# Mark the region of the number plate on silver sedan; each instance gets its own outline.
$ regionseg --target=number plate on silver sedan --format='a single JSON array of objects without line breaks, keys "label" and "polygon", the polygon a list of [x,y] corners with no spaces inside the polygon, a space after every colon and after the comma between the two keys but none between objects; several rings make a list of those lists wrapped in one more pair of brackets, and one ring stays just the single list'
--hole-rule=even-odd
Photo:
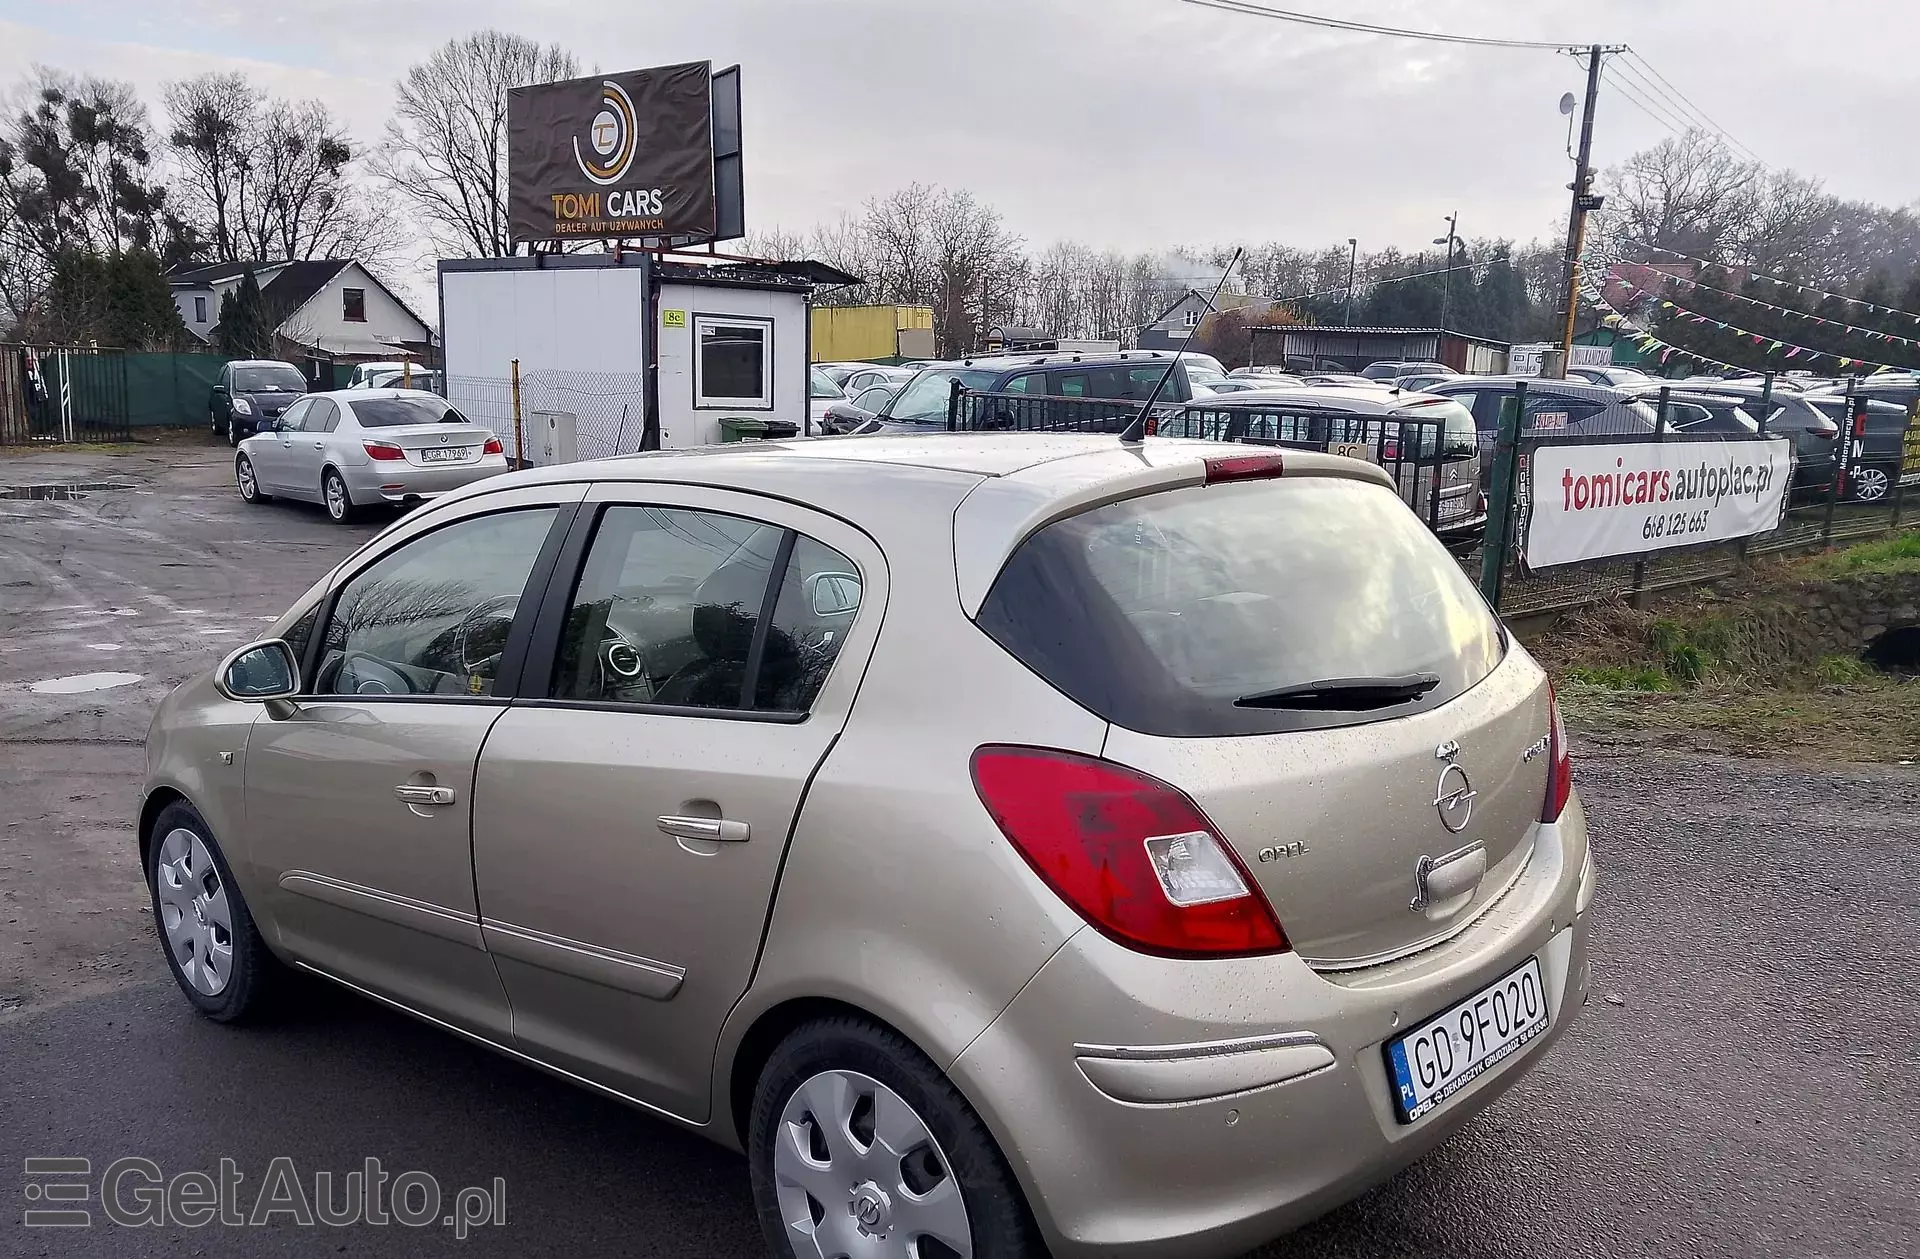
[{"label": "number plate on silver sedan", "polygon": [[429,447],[420,451],[422,462],[457,461],[463,459],[466,453],[466,447],[447,446],[449,447]]},{"label": "number plate on silver sedan", "polygon": [[1526,963],[1500,980],[1384,1046],[1399,1121],[1410,1124],[1433,1111],[1475,1079],[1547,1030],[1549,1017],[1537,958],[1529,958]]}]

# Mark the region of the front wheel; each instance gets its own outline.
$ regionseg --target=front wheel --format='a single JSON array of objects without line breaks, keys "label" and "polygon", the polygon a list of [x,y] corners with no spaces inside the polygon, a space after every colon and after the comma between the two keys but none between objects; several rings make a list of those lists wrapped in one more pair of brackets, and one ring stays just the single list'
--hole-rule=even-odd
[{"label": "front wheel", "polygon": [[250,504],[258,504],[270,501],[270,497],[261,491],[255,470],[248,456],[242,452],[236,459],[235,472],[237,486],[242,500]]},{"label": "front wheel", "polygon": [[195,809],[178,800],[160,812],[150,836],[147,871],[154,920],[170,968],[185,997],[203,1014],[218,1022],[234,1022],[259,1012],[285,977],[281,964],[270,953],[211,831]]},{"label": "front wheel", "polygon": [[344,524],[352,522],[356,515],[356,510],[340,472],[329,468],[323,476],[322,491],[323,502],[330,518],[336,523]]},{"label": "front wheel", "polygon": [[225,438],[230,447],[237,448],[242,439],[237,419],[230,414],[225,421]]},{"label": "front wheel", "polygon": [[791,1033],[772,1054],[756,1086],[749,1126],[750,1173],[758,1213],[772,1253],[787,1259],[851,1255],[913,1259],[1040,1259],[1046,1253],[1018,1185],[981,1120],[949,1081],[912,1045],[897,1034],[857,1017],[822,1018]]}]

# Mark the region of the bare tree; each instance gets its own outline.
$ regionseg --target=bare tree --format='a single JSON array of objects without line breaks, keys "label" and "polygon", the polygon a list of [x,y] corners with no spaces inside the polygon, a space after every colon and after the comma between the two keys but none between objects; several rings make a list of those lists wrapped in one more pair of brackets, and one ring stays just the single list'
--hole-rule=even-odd
[{"label": "bare tree", "polygon": [[1714,259],[1733,246],[1753,215],[1764,169],[1758,163],[1739,160],[1719,138],[1696,129],[1632,155],[1623,165],[1606,173],[1613,190],[1607,223],[1613,231],[1636,243]]},{"label": "bare tree", "polygon": [[205,246],[215,261],[238,261],[248,255],[242,243],[252,182],[260,112],[266,95],[239,72],[209,73],[165,85],[162,97],[172,124],[166,140],[178,171],[176,198],[182,213],[196,223]]},{"label": "bare tree", "polygon": [[514,252],[507,221],[507,92],[511,88],[577,76],[577,58],[555,44],[544,46],[520,36],[489,29],[452,40],[409,69],[396,88],[395,116],[372,169],[404,202],[417,208],[419,226],[443,254],[507,255]]}]

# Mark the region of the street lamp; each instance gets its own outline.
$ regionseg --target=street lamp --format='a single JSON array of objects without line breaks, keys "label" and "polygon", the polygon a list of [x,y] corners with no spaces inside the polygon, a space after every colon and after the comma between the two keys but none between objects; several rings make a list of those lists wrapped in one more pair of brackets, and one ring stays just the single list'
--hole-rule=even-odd
[{"label": "street lamp", "polygon": [[1432,243],[1444,245],[1447,250],[1443,284],[1443,309],[1441,321],[1441,329],[1446,330],[1450,309],[1451,275],[1453,267],[1453,248],[1456,242],[1462,243],[1457,235],[1458,210],[1446,218],[1449,228],[1447,236],[1434,239]]},{"label": "street lamp", "polygon": [[1350,256],[1344,319],[1343,326],[1351,326],[1356,262],[1357,262],[1357,238],[1349,238]]}]

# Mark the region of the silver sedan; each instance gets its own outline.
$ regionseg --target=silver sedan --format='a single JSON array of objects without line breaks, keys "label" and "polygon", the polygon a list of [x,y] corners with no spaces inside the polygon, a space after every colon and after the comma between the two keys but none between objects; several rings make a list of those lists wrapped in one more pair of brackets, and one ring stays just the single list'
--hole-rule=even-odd
[{"label": "silver sedan", "polygon": [[490,430],[470,422],[442,398],[426,392],[393,389],[359,390],[308,395],[288,408],[275,427],[239,443],[234,475],[242,498],[251,504],[282,497],[319,503],[337,523],[351,521],[359,508],[382,503],[401,505],[419,503],[509,469],[501,442]]}]

